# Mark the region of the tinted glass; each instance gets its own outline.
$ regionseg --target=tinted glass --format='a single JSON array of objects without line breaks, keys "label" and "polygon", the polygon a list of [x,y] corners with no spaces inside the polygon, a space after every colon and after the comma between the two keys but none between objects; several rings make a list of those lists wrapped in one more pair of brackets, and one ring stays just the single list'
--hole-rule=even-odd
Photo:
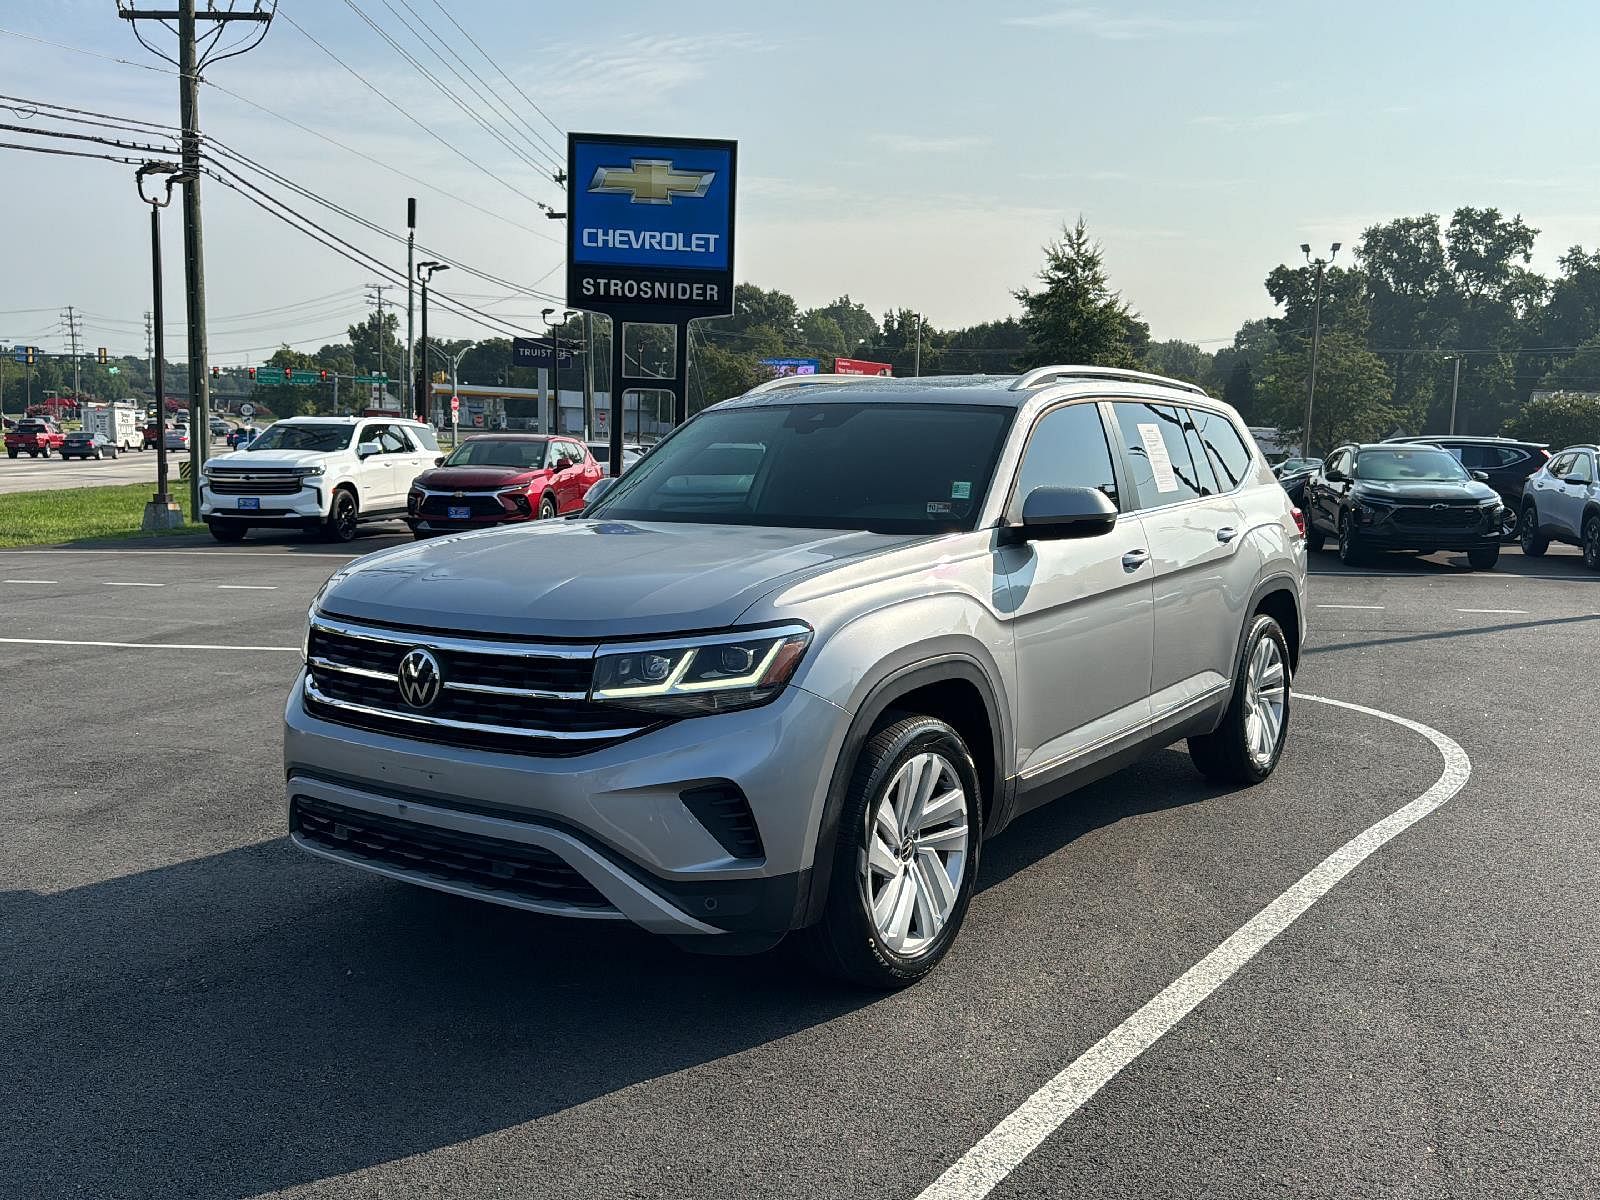
[{"label": "tinted glass", "polygon": [[1042,417],[1033,430],[1019,470],[1013,502],[1020,504],[1034,488],[1044,486],[1066,486],[1098,488],[1116,503],[1118,498],[1112,457],[1097,406],[1091,402],[1056,409]]},{"label": "tinted glass", "polygon": [[440,449],[432,427],[420,426],[406,426],[406,433],[424,450],[437,453]]},{"label": "tinted glass", "polygon": [[933,533],[973,528],[1015,410],[1007,407],[879,402],[752,406],[708,412],[691,421],[630,469],[589,515],[606,519],[854,529],[893,533]]},{"label": "tinted glass", "polygon": [[597,462],[603,465],[609,462],[609,443],[589,443],[589,450]]},{"label": "tinted glass", "polygon": [[[1234,424],[1222,415],[1201,410],[1190,410],[1202,443],[1212,462],[1220,490],[1228,491],[1240,486],[1249,475],[1254,458]],[[1313,459],[1290,459],[1285,474],[1303,468],[1314,468],[1317,464]]]},{"label": "tinted glass", "polygon": [[1195,420],[1194,411],[1180,406],[1177,410],[1181,421],[1190,461],[1193,465],[1195,480],[1203,494],[1215,494],[1220,490],[1217,478],[1209,456],[1202,443]]},{"label": "tinted glass", "polygon": [[408,453],[411,449],[409,441],[397,430],[389,426],[383,426],[379,431],[377,439],[382,453],[389,454],[395,454]]},{"label": "tinted glass", "polygon": [[1464,445],[1449,448],[1449,452],[1460,461],[1462,465],[1470,469],[1485,469],[1489,466],[1498,464],[1498,454],[1493,448],[1477,445]]},{"label": "tinted glass", "polygon": [[486,466],[509,467],[532,470],[541,468],[544,464],[547,443],[541,440],[504,440],[489,438],[474,438],[463,443],[446,459],[445,466]]},{"label": "tinted glass", "polygon": [[1576,456],[1570,453],[1560,455],[1552,461],[1549,467],[1550,474],[1558,479],[1563,478],[1570,473],[1571,467]]},{"label": "tinted glass", "polygon": [[317,452],[331,452],[344,449],[350,444],[351,428],[345,425],[307,425],[287,423],[277,423],[270,427],[247,448],[252,452],[267,450],[301,450]]},{"label": "tinted glass", "polygon": [[1433,447],[1397,447],[1361,451],[1356,462],[1356,476],[1362,480],[1388,482],[1425,481],[1458,481],[1471,478],[1460,462],[1449,452]]},{"label": "tinted glass", "polygon": [[1113,405],[1124,445],[1127,449],[1140,506],[1147,508],[1168,505],[1199,497],[1204,486],[1194,467],[1178,410],[1170,406],[1146,403],[1118,402]]},{"label": "tinted glass", "polygon": [[1593,482],[1594,474],[1590,456],[1581,453],[1576,456],[1571,473],[1586,481]]}]

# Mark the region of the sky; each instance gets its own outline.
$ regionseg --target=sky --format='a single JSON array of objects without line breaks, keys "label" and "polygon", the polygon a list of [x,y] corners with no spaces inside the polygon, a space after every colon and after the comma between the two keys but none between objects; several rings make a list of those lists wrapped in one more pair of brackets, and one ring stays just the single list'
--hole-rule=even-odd
[{"label": "sky", "polygon": [[[1031,283],[1043,244],[1081,215],[1101,243],[1112,282],[1162,337],[1224,346],[1243,320],[1273,312],[1262,281],[1277,263],[1300,260],[1299,244],[1351,246],[1376,221],[1474,204],[1520,214],[1541,232],[1534,267],[1550,272],[1569,245],[1600,245],[1599,4],[1534,0],[1516,5],[1478,0],[1061,3],[1056,0],[919,0],[550,4],[513,0],[288,0],[259,48],[211,68],[200,105],[207,135],[372,222],[403,234],[406,196],[418,196],[420,241],[502,279],[560,297],[562,228],[533,203],[564,207],[560,188],[433,87],[358,14],[402,44],[537,165],[569,130],[739,139],[737,275],[815,306],[847,293],[876,312],[910,307],[943,328],[1016,314],[1013,290]],[[0,150],[0,339],[62,349],[61,308],[83,310],[86,344],[142,354],[149,298],[149,209],[137,200],[131,167]],[[361,289],[377,277],[270,218],[239,195],[207,180],[203,187],[211,359],[233,366],[263,360],[280,341],[314,350],[370,311]],[[0,94],[176,125],[178,83],[117,18],[114,0],[0,0]],[[534,331],[545,302],[454,271],[440,289]],[[507,109],[504,117],[455,81],[401,20],[438,31]],[[294,197],[295,206],[404,274],[404,247]],[[181,239],[176,207],[164,225],[169,337],[182,332]],[[484,330],[434,311],[436,336],[485,336]],[[452,17],[516,83],[516,91],[449,21]],[[127,60],[128,66],[29,38]],[[170,35],[152,26],[149,37],[170,51]],[[0,123],[28,123],[0,107]],[[0,141],[36,141],[1,129]]]}]

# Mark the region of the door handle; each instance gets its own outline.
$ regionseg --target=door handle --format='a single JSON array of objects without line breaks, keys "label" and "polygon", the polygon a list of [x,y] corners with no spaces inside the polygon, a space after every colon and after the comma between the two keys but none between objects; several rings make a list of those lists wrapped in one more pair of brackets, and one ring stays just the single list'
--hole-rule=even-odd
[{"label": "door handle", "polygon": [[1225,544],[1232,541],[1237,535],[1236,529],[1232,527],[1221,527],[1216,532],[1216,537],[1218,541]]},{"label": "door handle", "polygon": [[1146,562],[1150,556],[1145,548],[1136,548],[1125,553],[1122,557],[1122,564],[1125,570],[1130,572],[1136,570]]}]

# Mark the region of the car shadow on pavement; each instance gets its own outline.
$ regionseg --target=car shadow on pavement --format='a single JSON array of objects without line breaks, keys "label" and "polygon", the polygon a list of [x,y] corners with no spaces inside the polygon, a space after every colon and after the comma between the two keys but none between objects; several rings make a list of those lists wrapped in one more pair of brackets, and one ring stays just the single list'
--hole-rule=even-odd
[{"label": "car shadow on pavement", "polygon": [[[790,943],[755,958],[699,957],[624,925],[559,921],[329,869],[278,839],[53,894],[0,891],[0,927],[9,943],[0,999],[7,1026],[0,1062],[13,1105],[0,1142],[0,1193],[30,1197],[160,1195],[247,1196],[342,1174],[507,1129],[636,1084],[751,1049],[885,1000],[811,975]],[[1097,827],[1218,794],[1172,751],[1023,818],[987,848],[979,887],[993,887]]]},{"label": "car shadow on pavement", "polygon": [[1552,546],[1547,555],[1535,558],[1526,557],[1518,549],[1508,546],[1503,548],[1496,567],[1491,571],[1479,571],[1471,567],[1465,554],[1442,552],[1426,557],[1405,553],[1389,552],[1372,555],[1358,566],[1346,566],[1331,552],[1312,554],[1308,566],[1311,575],[1323,577],[1350,577],[1399,575],[1410,577],[1448,577],[1460,575],[1526,577],[1600,581],[1600,576],[1584,567],[1580,552],[1574,549]]},{"label": "car shadow on pavement", "polygon": [[1307,644],[1302,653],[1307,656],[1317,656],[1347,650],[1421,642],[1477,637],[1515,631],[1572,625],[1600,621],[1600,614],[1580,614],[1571,616],[1508,622],[1462,628],[1333,642],[1321,641],[1317,644]]}]

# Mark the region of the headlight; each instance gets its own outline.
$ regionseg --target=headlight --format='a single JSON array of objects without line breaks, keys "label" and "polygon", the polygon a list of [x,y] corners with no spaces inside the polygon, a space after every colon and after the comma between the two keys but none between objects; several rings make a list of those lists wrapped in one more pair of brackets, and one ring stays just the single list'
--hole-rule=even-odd
[{"label": "headlight", "polygon": [[803,626],[794,625],[716,637],[674,640],[628,647],[602,647],[597,658],[590,700],[658,714],[688,716],[752,707],[772,700],[791,678],[811,640],[811,631]]},{"label": "headlight", "polygon": [[297,468],[297,473],[302,476],[320,476],[325,474],[326,469],[324,465],[310,465]]}]

